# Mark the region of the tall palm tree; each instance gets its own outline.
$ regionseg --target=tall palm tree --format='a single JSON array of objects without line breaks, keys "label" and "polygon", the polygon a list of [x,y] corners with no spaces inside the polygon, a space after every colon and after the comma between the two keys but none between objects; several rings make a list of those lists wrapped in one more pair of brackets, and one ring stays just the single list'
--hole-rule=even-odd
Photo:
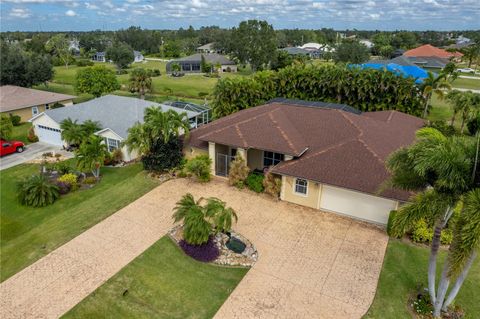
[{"label": "tall palm tree", "polygon": [[[391,183],[396,188],[419,191],[409,204],[401,207],[393,220],[392,227],[393,235],[400,237],[414,225],[419,219],[428,218],[434,221],[435,227],[431,245],[428,269],[428,288],[431,300],[434,306],[434,316],[439,316],[441,309],[447,307],[444,302],[455,297],[451,295],[445,300],[450,278],[454,272],[450,271],[454,266],[464,270],[466,266],[465,260],[457,259],[455,263],[451,262],[446,262],[438,287],[436,287],[436,268],[441,232],[446,226],[455,208],[470,191],[477,189],[480,185],[480,177],[475,172],[478,159],[476,152],[479,141],[471,137],[461,136],[446,137],[440,132],[431,128],[425,128],[418,131],[416,142],[411,146],[395,152],[388,160],[387,165],[392,173]],[[456,245],[452,244],[449,256],[453,256],[452,252],[457,250]],[[467,216],[469,212],[463,209],[460,216]],[[454,230],[455,236],[460,236],[461,230]],[[471,219],[467,226],[472,227]]]},{"label": "tall palm tree", "polygon": [[83,133],[83,137],[87,137],[98,131],[102,128],[99,122],[97,121],[89,120],[85,120],[81,125],[81,126]]},{"label": "tall palm tree", "polygon": [[450,90],[451,86],[447,79],[447,75],[443,73],[436,75],[432,72],[428,72],[428,76],[424,79],[422,84],[420,87],[424,101],[424,108],[423,117],[426,118],[428,114],[429,106],[431,98],[434,93],[441,99],[443,99],[445,90]]},{"label": "tall palm tree", "polygon": [[453,112],[452,117],[450,123],[451,126],[454,126],[454,123],[456,119],[457,113],[461,112],[462,106],[460,102],[459,104],[459,97],[461,94],[461,92],[457,90],[453,90],[449,92],[448,92],[446,96],[446,100],[452,105]]},{"label": "tall palm tree", "polygon": [[77,167],[80,169],[89,169],[98,181],[100,174],[100,167],[103,166],[105,158],[108,153],[107,147],[105,143],[103,143],[103,138],[95,135],[92,135],[80,145],[79,149],[75,151],[75,158],[77,161]]},{"label": "tall palm tree", "polygon": [[206,215],[211,217],[215,228],[216,232],[226,232],[230,231],[234,220],[236,222],[238,221],[238,217],[235,211],[231,207],[227,207],[225,202],[217,198],[207,198],[207,203],[205,206],[206,211],[207,211]]},{"label": "tall palm tree", "polygon": [[211,225],[208,220],[206,214],[207,212],[201,204],[202,198],[197,201],[196,202],[192,194],[188,193],[183,196],[181,200],[176,203],[173,216],[175,222],[179,222],[183,220],[183,237],[186,242],[193,245],[200,245],[205,243],[208,241],[211,231]]},{"label": "tall palm tree", "polygon": [[84,132],[80,124],[77,123],[77,120],[72,120],[71,118],[67,118],[60,123],[60,127],[62,131],[61,134],[61,138],[66,142],[71,145],[77,145],[81,144],[82,141],[84,136]]},{"label": "tall palm tree", "polygon": [[152,135],[152,138],[155,139],[158,137],[162,138],[164,143],[167,143],[171,138],[179,136],[183,134],[188,135],[190,126],[186,112],[178,113],[171,109],[165,112],[160,108],[152,106],[152,107],[146,109],[144,118],[145,124]]},{"label": "tall palm tree", "polygon": [[152,88],[152,80],[150,75],[146,69],[140,68],[136,68],[130,73],[129,83],[130,81],[129,87],[131,92],[138,92],[141,99],[145,98],[145,92],[151,92]]}]

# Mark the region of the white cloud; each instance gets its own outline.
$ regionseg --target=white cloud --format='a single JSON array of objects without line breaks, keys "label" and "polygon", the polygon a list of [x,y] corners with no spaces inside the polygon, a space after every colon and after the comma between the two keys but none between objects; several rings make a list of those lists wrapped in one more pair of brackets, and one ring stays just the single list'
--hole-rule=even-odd
[{"label": "white cloud", "polygon": [[30,11],[31,10],[19,8],[12,8],[9,14],[11,17],[18,18],[22,18],[22,19],[31,17],[32,15]]},{"label": "white cloud", "polygon": [[67,10],[65,13],[66,16],[73,17],[77,15],[77,13],[75,11],[71,10]]},{"label": "white cloud", "polygon": [[127,0],[127,2],[132,3],[138,3],[141,1],[139,0]]},{"label": "white cloud", "polygon": [[85,7],[90,10],[97,10],[100,8],[96,5],[88,2],[85,2]]}]

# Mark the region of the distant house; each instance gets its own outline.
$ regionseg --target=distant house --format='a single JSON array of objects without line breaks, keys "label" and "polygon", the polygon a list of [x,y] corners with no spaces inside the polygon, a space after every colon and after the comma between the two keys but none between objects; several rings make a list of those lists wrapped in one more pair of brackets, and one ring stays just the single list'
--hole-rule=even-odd
[{"label": "distant house", "polygon": [[128,129],[138,122],[143,123],[145,109],[152,106],[159,107],[162,111],[173,110],[179,113],[185,112],[190,121],[192,127],[197,127],[205,121],[205,117],[203,111],[191,110],[184,106],[181,108],[170,105],[162,104],[136,98],[111,95],[107,95],[82,103],[76,104],[69,107],[47,110],[34,117],[30,120],[39,139],[42,142],[61,147],[66,145],[61,136],[61,130],[60,125],[62,121],[68,118],[82,123],[88,120],[98,121],[102,129],[94,133],[103,138],[110,152],[120,147],[124,161],[129,161],[135,159],[138,155],[134,152],[128,152],[127,148],[121,145],[128,135]]},{"label": "distant house", "polygon": [[415,79],[415,82],[419,84],[423,83],[424,79],[428,77],[428,72],[421,67],[412,62],[409,57],[401,56],[388,60],[372,60],[359,66],[363,69],[375,69],[380,70],[384,69],[391,72],[395,74],[406,78],[410,77]]},{"label": "distant house", "polygon": [[97,52],[93,55],[92,56],[92,61],[99,62],[106,62],[106,53],[104,52]]},{"label": "distant house", "polygon": [[73,55],[78,56],[80,53],[80,45],[79,40],[75,39],[73,39],[69,41],[69,51],[72,52]]},{"label": "distant house", "polygon": [[51,108],[54,104],[59,103],[66,106],[74,104],[72,100],[76,97],[74,96],[50,92],[22,87],[9,85],[0,86],[0,113],[10,115],[8,114],[21,116],[21,121],[26,121],[34,116]]},{"label": "distant house", "polygon": [[395,58],[401,56],[405,53],[405,50],[403,49],[397,49],[393,52],[392,57]]},{"label": "distant house", "polygon": [[407,57],[411,62],[420,67],[428,69],[443,69],[450,61],[449,59],[436,57],[434,56],[428,56],[424,57]]},{"label": "distant house", "polygon": [[318,50],[308,50],[297,47],[288,47],[279,49],[280,50],[288,53],[289,55],[294,56],[306,56],[312,58],[319,58],[320,56],[320,51]]},{"label": "distant house", "polygon": [[449,52],[443,49],[438,48],[433,46],[429,44],[427,44],[407,51],[402,54],[408,57],[432,57],[444,59],[450,59],[459,58],[463,56],[463,54],[459,52]]},{"label": "distant house", "polygon": [[172,72],[172,65],[176,63],[176,64],[180,65],[180,71],[187,73],[201,73],[201,61],[203,55],[206,62],[212,64],[214,68],[218,65],[220,65],[220,72],[237,72],[237,67],[236,63],[227,58],[226,56],[214,53],[208,54],[202,54],[198,53],[193,55],[169,61],[166,65],[166,72]]},{"label": "distant house", "polygon": [[370,42],[372,41],[365,39],[361,39],[363,40],[359,40],[359,44],[360,43],[364,45],[368,48],[370,49],[374,46],[373,42]]},{"label": "distant house", "polygon": [[208,43],[197,48],[196,51],[197,53],[201,53],[206,54],[215,53],[220,54],[221,52],[221,50],[218,50],[214,48],[214,43],[212,42],[213,43]]},{"label": "distant house", "polygon": [[320,50],[318,49],[322,48],[322,44],[316,43],[312,43],[306,43],[301,46],[299,46],[299,48],[307,50]]}]

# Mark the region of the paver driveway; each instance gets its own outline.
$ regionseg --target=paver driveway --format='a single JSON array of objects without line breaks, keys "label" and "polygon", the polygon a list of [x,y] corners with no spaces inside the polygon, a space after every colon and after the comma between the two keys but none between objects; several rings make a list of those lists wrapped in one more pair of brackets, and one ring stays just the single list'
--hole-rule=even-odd
[{"label": "paver driveway", "polygon": [[259,250],[259,261],[247,274],[218,312],[215,318],[360,318],[367,310],[373,299],[387,243],[387,237],[384,232],[373,227],[341,217],[282,202],[274,201],[265,196],[239,191],[227,186],[223,180],[215,180],[208,184],[200,184],[184,180],[172,180],[161,185],[136,201],[4,282],[0,286],[0,318],[54,318],[62,315],[165,234],[172,225],[171,214],[176,201],[186,192],[205,197],[215,196],[224,200],[238,212],[239,221],[235,229],[251,239]]}]

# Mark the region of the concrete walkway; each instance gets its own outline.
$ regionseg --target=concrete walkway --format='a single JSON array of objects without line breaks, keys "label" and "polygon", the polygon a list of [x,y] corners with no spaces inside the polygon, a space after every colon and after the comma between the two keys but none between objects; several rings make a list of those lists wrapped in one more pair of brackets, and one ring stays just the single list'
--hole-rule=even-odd
[{"label": "concrete walkway", "polygon": [[384,232],[368,225],[345,218],[282,202],[275,201],[265,196],[228,187],[223,180],[215,180],[207,184],[198,184],[184,179],[166,182],[134,202],[22,271],[0,284],[0,318],[58,318],[92,292],[160,238],[172,227],[172,210],[176,203],[185,192],[190,192],[197,198],[214,196],[223,199],[238,212],[239,222],[234,228],[252,241],[259,251],[259,261],[247,274],[218,312],[215,318],[360,318],[368,309],[373,300],[388,238]]},{"label": "concrete walkway", "polygon": [[26,145],[24,152],[20,153],[13,153],[5,156],[0,159],[0,170],[6,169],[26,162],[40,157],[43,153],[48,152],[56,151],[57,152],[62,152],[66,154],[67,152],[62,151],[60,147],[44,143],[39,142]]}]

